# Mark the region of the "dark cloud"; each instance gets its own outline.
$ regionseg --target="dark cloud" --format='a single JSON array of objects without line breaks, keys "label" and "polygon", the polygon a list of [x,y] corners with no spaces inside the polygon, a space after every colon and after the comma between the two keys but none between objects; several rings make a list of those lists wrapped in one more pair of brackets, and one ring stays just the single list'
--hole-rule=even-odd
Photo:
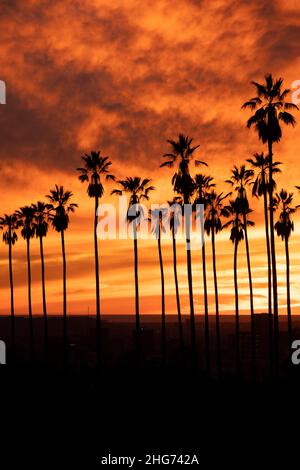
[{"label": "dark cloud", "polygon": [[257,44],[258,47],[262,52],[268,64],[272,65],[273,69],[276,68],[276,71],[280,73],[281,69],[289,65],[299,57],[300,29],[300,25],[288,25],[282,24],[281,26],[267,31],[263,34]]},{"label": "dark cloud", "polygon": [[[1,137],[1,161],[27,161],[43,169],[51,168],[60,171],[68,171],[73,168],[83,149],[88,150],[93,146],[100,147],[114,159],[154,168],[166,139],[181,131],[200,137],[209,155],[217,151],[224,162],[229,149],[236,152],[240,144],[235,115],[240,114],[236,100],[246,88],[247,83],[260,71],[278,67],[295,58],[300,37],[299,25],[288,25],[286,15],[282,17],[278,5],[266,1],[247,4],[235,1],[212,4],[190,1],[191,11],[188,18],[188,3],[178,0],[172,12],[168,11],[167,4],[161,3],[161,8],[154,7],[156,14],[166,18],[166,25],[145,23],[143,12],[134,1],[125,5],[120,1],[112,8],[98,6],[96,2],[38,2],[31,0],[26,7],[20,1],[4,2],[2,21],[7,31],[1,48],[6,56],[2,72],[7,81],[8,104],[0,110]],[[179,29],[186,21],[191,28],[185,33]],[[16,67],[12,67],[10,54],[13,50]],[[150,3],[145,2],[145,8],[151,18]],[[252,41],[252,51],[248,42],[241,44],[247,37]],[[178,32],[172,41],[174,27]],[[221,114],[220,100],[225,104]],[[278,20],[287,22],[278,27]],[[217,104],[213,113],[212,102]]]}]

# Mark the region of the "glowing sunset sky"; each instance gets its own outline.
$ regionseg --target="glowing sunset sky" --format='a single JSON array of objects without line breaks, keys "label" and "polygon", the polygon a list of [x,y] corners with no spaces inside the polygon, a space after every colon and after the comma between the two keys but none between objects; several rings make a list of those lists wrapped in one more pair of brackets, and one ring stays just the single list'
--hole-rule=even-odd
[{"label": "glowing sunset sky", "polygon": [[[240,164],[255,152],[265,151],[254,132],[246,129],[245,123],[250,113],[241,110],[242,103],[256,94],[250,80],[262,81],[267,72],[284,77],[286,88],[300,77],[300,6],[296,1],[172,0],[126,0],[63,0],[1,0],[0,5],[1,39],[0,43],[1,59],[0,79],[7,83],[7,105],[0,105],[1,139],[1,213],[7,213],[43,198],[55,183],[62,184],[74,192],[74,200],[80,207],[72,219],[66,236],[68,264],[68,313],[94,313],[94,272],[92,223],[93,201],[88,199],[85,188],[77,179],[76,171],[83,153],[99,149],[113,161],[112,170],[117,178],[138,175],[152,178],[157,191],[153,195],[153,202],[163,202],[171,196],[171,169],[159,168],[162,154],[168,150],[166,139],[175,137],[181,132],[193,137],[200,146],[197,157],[209,163],[208,173],[214,176],[220,191],[228,189],[224,183],[232,166]],[[105,241],[99,243],[100,254],[102,313],[132,313],[134,308],[133,257],[131,241]],[[160,313],[160,281],[156,241],[140,241],[140,288],[142,313]],[[252,201],[256,226],[250,233],[256,311],[265,311],[267,306],[266,261],[262,211],[262,201]],[[299,150],[300,146],[300,125],[293,129],[284,129],[283,141],[274,147],[274,158],[284,162],[278,184],[293,190],[300,182]],[[61,313],[61,264],[59,235],[51,231],[45,242],[47,290],[49,313]],[[233,272],[233,248],[227,231],[218,236],[217,246],[221,311],[228,313],[234,310]],[[14,267],[17,313],[27,313],[25,242],[20,238],[14,249]],[[293,313],[300,313],[300,215],[295,217],[295,231],[290,241]],[[9,295],[7,247],[2,243],[0,254],[1,292],[0,313],[9,313]],[[32,241],[33,297],[34,313],[41,313],[41,291],[38,241]],[[164,243],[168,313],[175,313],[175,301],[170,243]],[[203,313],[200,249],[193,254],[195,302],[197,313]],[[247,273],[242,243],[239,264],[241,307],[246,312],[249,307]],[[283,242],[276,240],[278,246],[279,300],[283,313],[285,304],[285,271]],[[188,314],[188,296],[184,250],[181,245],[179,263],[180,285],[184,312]],[[207,240],[210,313],[214,313],[210,244]],[[109,194],[115,185],[108,183],[104,201],[119,202]],[[295,190],[297,204],[300,199]]]}]

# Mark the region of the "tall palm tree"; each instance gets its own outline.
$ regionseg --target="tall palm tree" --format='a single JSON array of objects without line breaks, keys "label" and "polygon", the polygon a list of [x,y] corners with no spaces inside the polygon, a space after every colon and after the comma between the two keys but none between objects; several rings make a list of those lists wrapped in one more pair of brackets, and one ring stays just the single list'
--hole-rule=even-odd
[{"label": "tall palm tree", "polygon": [[32,308],[31,285],[31,270],[30,247],[30,239],[34,237],[35,233],[34,220],[34,210],[32,206],[23,206],[15,213],[18,219],[19,226],[21,227],[21,236],[26,240],[27,252],[27,266],[28,288],[28,302],[29,326],[30,344],[30,348],[31,360],[34,361],[34,336],[33,325]]},{"label": "tall palm tree", "polygon": [[97,359],[98,367],[100,367],[101,359],[101,328],[100,305],[100,292],[99,269],[98,244],[97,233],[97,223],[98,219],[97,215],[97,211],[99,203],[99,199],[104,195],[104,188],[102,180],[102,177],[106,179],[114,179],[113,175],[108,171],[111,163],[107,157],[103,157],[100,151],[93,151],[89,154],[85,154],[82,158],[84,166],[76,169],[80,173],[79,180],[83,183],[88,182],[87,194],[90,198],[94,198],[95,202],[94,215],[94,245],[95,267],[96,293],[96,322],[97,344]]},{"label": "tall palm tree", "polygon": [[[133,229],[134,253],[134,264],[135,286],[135,307],[136,329],[136,345],[137,361],[138,369],[141,365],[141,335],[140,320],[139,297],[138,263],[138,240],[137,238],[139,225],[141,218],[148,216],[144,212],[141,203],[145,200],[149,200],[149,193],[155,189],[151,184],[150,186],[151,180],[147,178],[143,179],[139,177],[128,177],[124,180],[117,180],[120,189],[114,189],[111,194],[115,194],[120,196],[124,193],[130,195],[128,210],[127,215],[127,220],[131,225]],[[135,210],[135,215],[132,214],[132,211],[129,212],[129,208],[134,206]]]},{"label": "tall palm tree", "polygon": [[286,278],[287,300],[288,333],[289,347],[291,346],[292,342],[292,319],[291,312],[290,289],[290,270],[289,247],[289,238],[291,233],[294,229],[294,224],[292,218],[292,216],[300,206],[292,206],[293,200],[293,193],[289,193],[282,188],[280,192],[275,194],[274,201],[274,210],[279,211],[279,215],[274,227],[277,234],[283,240],[285,244],[286,266]]},{"label": "tall palm tree", "polygon": [[[238,375],[240,375],[241,369],[240,344],[240,332],[239,309],[238,279],[237,270],[238,245],[244,238],[245,227],[244,210],[243,204],[241,204],[241,200],[238,196],[234,201],[229,201],[228,211],[230,220],[223,224],[222,229],[229,227],[231,227],[230,235],[230,239],[234,244],[234,276],[235,298],[235,313],[236,335],[236,367]],[[254,222],[250,221],[247,217],[246,222],[247,226],[253,226]],[[247,212],[250,212],[249,208]]]},{"label": "tall palm tree", "polygon": [[161,236],[162,232],[165,232],[164,220],[167,216],[167,208],[160,209],[154,209],[150,211],[152,231],[156,238],[158,243],[158,249],[160,270],[161,280],[161,298],[162,320],[162,353],[163,363],[165,366],[167,357],[166,352],[166,329],[165,306],[165,288],[164,271],[162,251],[161,242]]},{"label": "tall palm tree", "polygon": [[68,349],[67,326],[67,300],[66,277],[66,264],[65,241],[65,232],[68,228],[69,224],[69,214],[74,212],[78,205],[71,202],[73,196],[73,192],[65,190],[63,186],[54,185],[56,186],[50,190],[50,194],[46,196],[49,201],[51,214],[50,219],[52,226],[57,232],[61,234],[61,241],[63,265],[63,331],[64,353],[64,366],[67,367],[68,363]]},{"label": "tall palm tree", "polygon": [[214,281],[215,299],[216,333],[216,344],[217,366],[218,377],[220,376],[222,367],[221,362],[221,334],[220,329],[219,306],[218,288],[216,259],[215,238],[216,234],[218,234],[222,228],[222,218],[229,216],[228,210],[224,203],[225,199],[232,193],[225,194],[221,193],[218,194],[213,190],[207,194],[204,227],[207,234],[211,236],[212,248],[213,270]]},{"label": "tall palm tree", "polygon": [[49,224],[49,213],[51,206],[44,202],[39,201],[35,204],[31,204],[34,211],[34,215],[33,224],[36,236],[39,240],[40,250],[41,270],[42,284],[42,296],[43,308],[44,330],[44,338],[45,356],[46,362],[48,359],[48,332],[47,309],[46,296],[45,273],[44,255],[43,242],[43,238],[47,236]]},{"label": "tall palm tree", "polygon": [[253,290],[249,243],[247,225],[248,227],[247,219],[247,215],[250,211],[247,195],[247,187],[251,183],[254,171],[246,168],[245,165],[241,165],[239,169],[236,165],[231,172],[231,178],[225,181],[230,184],[238,194],[236,204],[238,204],[243,218],[244,229],[246,250],[247,266],[249,283],[250,299],[251,327],[251,345],[252,367],[253,378],[255,379],[256,373],[256,361],[255,338],[255,328],[254,307]]},{"label": "tall palm tree", "polygon": [[15,358],[15,320],[14,297],[13,275],[12,256],[12,249],[13,245],[17,242],[17,230],[19,226],[17,217],[15,214],[9,215],[5,214],[4,216],[0,218],[0,229],[3,233],[3,242],[8,245],[9,253],[9,269],[10,291],[10,298],[11,320],[11,345],[12,355],[13,361]]},{"label": "tall palm tree", "polygon": [[[268,322],[269,334],[270,356],[270,369],[273,370],[273,328],[272,305],[272,285],[271,262],[271,255],[270,244],[269,227],[268,204],[268,200],[267,198],[269,190],[268,186],[269,182],[268,170],[269,166],[269,157],[262,152],[261,154],[257,153],[253,155],[254,158],[247,159],[247,162],[250,163],[254,172],[254,181],[252,181],[252,195],[258,198],[263,196],[265,225],[266,245],[267,253],[268,275],[268,316],[269,320]],[[281,163],[279,162],[272,162],[272,175],[273,175],[282,171],[278,167]],[[274,178],[272,179],[273,191],[276,187],[276,182]]]},{"label": "tall palm tree", "polygon": [[[265,83],[261,84],[254,81],[252,83],[256,90],[257,95],[243,104],[242,108],[248,108],[256,112],[247,120],[247,128],[254,126],[260,140],[268,145],[269,169],[269,181],[273,181],[273,144],[279,142],[282,136],[281,124],[296,126],[296,121],[292,114],[287,111],[291,109],[299,109],[296,105],[286,101],[286,97],[290,93],[290,89],[283,89],[283,79],[281,78],[274,80],[271,74],[265,75]],[[272,273],[273,300],[274,320],[274,346],[276,374],[278,370],[279,352],[279,331],[278,308],[277,278],[274,227],[274,217],[272,208],[273,200],[273,185],[269,184],[268,189],[269,195],[270,237]]]},{"label": "tall palm tree", "polygon": [[[172,201],[168,201],[169,207],[173,207],[173,210],[170,210],[169,216],[170,218],[170,228],[172,236],[173,263],[173,267],[175,287],[176,299],[177,311],[179,332],[179,336],[181,349],[181,353],[182,361],[184,361],[184,340],[182,320],[180,299],[178,279],[177,266],[177,255],[176,236],[178,228],[180,224],[180,218],[182,211],[182,206],[183,204],[182,199],[179,195],[179,197],[174,197]],[[180,216],[178,213],[178,209],[180,209]]]},{"label": "tall palm tree", "polygon": [[[160,165],[160,167],[173,167],[177,162],[177,169],[172,179],[172,182],[175,193],[182,195],[184,204],[186,210],[191,201],[191,197],[195,190],[195,185],[192,177],[190,174],[190,165],[194,156],[194,152],[198,149],[199,145],[192,146],[193,139],[183,135],[184,134],[179,134],[177,141],[167,140],[171,147],[171,153],[167,153],[162,156],[168,159],[168,160]],[[193,365],[196,366],[196,333],[194,309],[193,292],[192,269],[190,231],[190,218],[189,214],[185,214],[185,231],[186,241],[187,263],[188,280],[190,309],[191,329],[191,344]],[[202,165],[208,166],[205,162],[199,160],[195,160],[195,166]]]},{"label": "tall palm tree", "polygon": [[[205,241],[204,224],[204,220],[201,220],[200,226],[201,232],[202,258],[203,287],[204,297],[204,303],[205,339],[205,352],[206,370],[209,375],[210,369],[210,351],[209,328],[208,298],[207,284],[206,263]],[[213,183],[213,177],[207,175],[199,174],[195,175],[196,196],[194,204],[197,207],[198,204],[203,205],[205,210],[207,199],[207,194],[211,189],[215,187],[215,183]]]}]

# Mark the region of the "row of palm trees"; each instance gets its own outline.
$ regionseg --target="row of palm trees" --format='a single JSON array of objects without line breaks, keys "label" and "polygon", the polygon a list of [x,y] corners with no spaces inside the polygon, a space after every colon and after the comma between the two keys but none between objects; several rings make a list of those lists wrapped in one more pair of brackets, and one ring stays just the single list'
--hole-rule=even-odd
[{"label": "row of palm trees", "polygon": [[28,296],[29,334],[31,360],[34,360],[34,337],[31,294],[31,267],[30,244],[32,238],[37,237],[40,243],[40,250],[42,285],[43,313],[44,321],[45,347],[45,355],[47,358],[48,350],[48,336],[45,270],[43,240],[46,236],[48,232],[49,224],[61,235],[62,257],[63,263],[63,324],[64,346],[64,363],[67,363],[67,312],[66,269],[65,234],[69,224],[69,214],[75,211],[77,204],[70,201],[73,195],[71,191],[65,191],[63,187],[56,185],[47,196],[48,203],[39,201],[35,204],[24,206],[11,215],[6,214],[0,218],[0,228],[3,232],[3,240],[9,247],[10,300],[12,339],[12,354],[14,357],[15,349],[15,318],[12,255],[12,248],[18,239],[17,232],[20,228],[21,237],[26,241],[27,262]]},{"label": "row of palm trees", "polygon": [[252,82],[256,91],[256,96],[244,103],[243,108],[256,112],[247,121],[247,128],[255,127],[254,128],[263,144],[267,144],[268,166],[268,175],[267,190],[269,198],[269,221],[271,268],[272,280],[272,288],[269,281],[269,287],[273,294],[272,298],[273,304],[274,326],[274,358],[275,372],[277,373],[278,369],[279,355],[279,332],[278,309],[277,275],[276,262],[275,239],[274,230],[273,195],[274,190],[273,181],[273,150],[274,144],[279,142],[282,137],[282,124],[295,126],[296,122],[295,117],[288,111],[299,108],[295,104],[287,101],[286,99],[290,92],[290,89],[283,89],[283,79],[274,80],[271,74],[265,76],[265,83],[261,84],[256,82]]},{"label": "row of palm trees", "polygon": [[[276,260],[274,230],[285,241],[287,276],[287,310],[290,340],[292,336],[292,327],[290,301],[290,284],[288,240],[293,229],[292,215],[299,206],[293,206],[293,194],[283,190],[274,195],[276,184],[274,176],[280,171],[280,163],[273,160],[273,145],[282,138],[281,123],[295,126],[295,119],[288,110],[297,106],[285,100],[290,90],[282,89],[283,79],[274,80],[271,75],[266,75],[264,84],[253,82],[257,94],[242,106],[256,112],[247,121],[248,128],[254,126],[260,140],[267,145],[267,154],[257,153],[247,161],[251,168],[244,165],[234,167],[227,182],[232,190],[226,194],[216,192],[213,177],[201,173],[191,176],[191,164],[198,146],[193,145],[193,139],[180,134],[177,140],[168,140],[170,151],[162,156],[166,159],[160,167],[175,167],[172,183],[175,195],[172,203],[191,205],[196,211],[201,203],[204,207],[204,222],[201,226],[204,317],[205,359],[207,372],[211,367],[211,354],[209,328],[209,311],[207,285],[206,241],[205,233],[211,238],[213,275],[215,296],[216,350],[217,372],[221,375],[221,338],[216,248],[215,241],[216,235],[225,228],[230,228],[230,238],[234,245],[234,270],[236,334],[236,369],[240,371],[238,272],[237,267],[238,247],[241,241],[245,240],[247,267],[249,282],[249,296],[251,321],[252,369],[254,378],[256,373],[254,304],[248,228],[255,224],[249,218],[252,211],[249,205],[249,191],[254,197],[263,197],[268,269],[268,304],[271,365],[278,369],[278,352],[279,342],[278,307]],[[39,238],[42,276],[43,310],[45,326],[45,352],[47,357],[48,345],[47,312],[43,242],[50,224],[61,236],[63,267],[63,297],[64,363],[67,364],[67,310],[65,232],[69,224],[69,215],[78,206],[71,201],[73,194],[56,185],[47,197],[47,201],[23,207],[12,215],[6,215],[0,219],[0,227],[3,231],[3,241],[9,245],[9,271],[11,291],[12,343],[14,351],[14,305],[12,259],[12,247],[17,239],[17,231],[19,227],[27,245],[28,289],[28,304],[31,354],[34,358],[34,349],[31,296],[30,240],[35,236]],[[104,180],[116,180],[110,171],[111,163],[108,157],[103,157],[99,150],[82,156],[82,167],[77,168],[80,182],[87,184],[88,197],[94,198],[94,244],[95,266],[97,354],[97,365],[101,366],[101,322],[99,260],[97,233],[97,209],[104,192]],[[191,238],[189,218],[186,214],[184,218],[190,322],[190,344],[192,363],[196,367],[197,357],[197,346],[193,286]],[[138,208],[143,201],[148,200],[154,188],[149,178],[128,177],[117,181],[117,188],[111,192],[117,195],[129,194],[129,206],[134,205]],[[138,366],[141,364],[141,332],[139,299],[138,248],[139,210],[134,214],[128,212],[128,220],[133,226],[135,290],[136,345]],[[174,276],[180,343],[183,356],[185,348],[183,333],[181,306],[177,270],[176,234],[178,221],[174,213],[171,220]],[[161,241],[162,213],[156,214],[157,226],[155,230],[158,246],[162,292],[162,358],[166,361],[166,337],[164,271]],[[194,159],[195,166],[208,166],[205,161]],[[279,211],[278,222],[274,223],[274,211]]]}]

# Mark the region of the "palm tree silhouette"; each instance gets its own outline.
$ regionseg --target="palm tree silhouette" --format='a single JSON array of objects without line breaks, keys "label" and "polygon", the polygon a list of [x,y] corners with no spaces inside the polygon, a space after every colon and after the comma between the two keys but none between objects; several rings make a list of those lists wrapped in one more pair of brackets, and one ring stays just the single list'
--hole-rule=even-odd
[{"label": "palm tree silhouette", "polygon": [[[248,108],[256,112],[247,120],[247,128],[254,126],[260,140],[268,145],[269,169],[269,181],[273,181],[273,144],[281,140],[282,134],[281,123],[295,127],[296,121],[292,114],[287,111],[291,109],[299,109],[296,105],[292,103],[286,102],[286,98],[290,91],[289,89],[282,89],[283,83],[283,79],[279,78],[274,80],[271,74],[265,75],[265,84],[260,84],[256,82],[251,82],[254,86],[258,95],[243,104],[242,108]],[[278,370],[279,350],[279,331],[278,308],[277,280],[275,242],[274,229],[274,217],[272,208],[273,200],[273,187],[270,183],[268,186],[269,195],[270,237],[272,269],[273,302],[274,318],[274,344],[276,375]]]},{"label": "palm tree silhouette", "polygon": [[236,203],[239,207],[243,218],[246,252],[248,276],[249,281],[250,301],[251,325],[251,345],[252,367],[253,378],[255,379],[256,373],[256,359],[255,336],[255,328],[254,307],[253,290],[249,243],[248,238],[248,232],[247,228],[248,224],[247,215],[250,211],[247,195],[247,187],[250,183],[254,174],[253,170],[246,169],[245,165],[241,165],[239,169],[236,165],[231,172],[231,176],[229,180],[226,180],[227,183],[231,184],[235,191],[237,191],[238,197]]},{"label": "palm tree silhouette", "polygon": [[19,226],[18,219],[15,214],[9,215],[5,214],[4,216],[0,218],[0,229],[3,233],[3,242],[8,245],[9,253],[9,269],[10,291],[10,299],[11,321],[11,346],[12,356],[13,362],[15,359],[15,320],[14,297],[13,275],[12,258],[12,246],[16,243],[18,238],[17,234],[17,230]]},{"label": "palm tree silhouette", "polygon": [[48,331],[47,310],[46,297],[45,274],[44,255],[43,242],[43,238],[47,236],[49,224],[49,212],[51,207],[49,204],[39,201],[35,204],[31,204],[34,211],[33,225],[36,237],[39,238],[41,267],[42,287],[43,314],[44,322],[44,334],[45,360],[48,361]]},{"label": "palm tree silhouette", "polygon": [[180,298],[178,281],[177,264],[177,257],[176,236],[178,228],[180,225],[180,218],[182,213],[182,209],[183,203],[182,199],[179,195],[179,197],[174,197],[172,201],[168,201],[169,207],[173,207],[171,208],[174,209],[169,211],[170,223],[170,227],[172,235],[173,264],[174,279],[175,285],[176,300],[178,321],[179,333],[180,344],[181,350],[181,358],[184,363],[184,340],[181,310]]},{"label": "palm tree silhouette", "polygon": [[220,330],[219,307],[218,291],[217,272],[216,260],[215,239],[216,234],[219,233],[222,228],[222,224],[221,219],[224,217],[228,217],[229,213],[224,201],[231,193],[224,194],[222,193],[218,194],[213,190],[207,194],[205,215],[204,228],[207,234],[211,235],[212,247],[213,269],[215,297],[216,333],[216,344],[217,366],[217,373],[220,378],[222,368],[221,361],[221,334]]},{"label": "palm tree silhouette", "polygon": [[[124,192],[130,195],[127,216],[127,220],[131,225],[133,229],[134,251],[134,263],[135,285],[135,306],[136,328],[136,343],[137,363],[138,369],[141,365],[141,336],[140,321],[139,298],[138,262],[138,247],[137,234],[141,218],[148,216],[144,212],[143,208],[141,204],[143,200],[149,200],[149,193],[155,189],[151,184],[151,179],[146,178],[142,179],[139,177],[128,177],[124,180],[118,180],[117,183],[121,189],[115,189],[110,193],[121,196]],[[133,210],[128,210],[133,207]]]},{"label": "palm tree silhouette", "polygon": [[281,189],[280,193],[276,193],[274,198],[273,205],[275,211],[279,211],[279,215],[274,227],[278,236],[283,240],[285,244],[286,266],[286,278],[287,300],[288,333],[289,347],[291,346],[293,337],[292,336],[292,321],[291,312],[290,289],[290,270],[289,247],[289,238],[291,234],[294,229],[294,224],[292,219],[292,215],[296,212],[299,206],[292,207],[293,197],[293,193],[289,193],[285,190]]},{"label": "palm tree silhouette", "polygon": [[[184,134],[179,134],[177,141],[167,140],[171,147],[172,152],[164,154],[163,157],[168,158],[168,160],[160,165],[160,167],[168,166],[169,167],[173,167],[177,161],[178,163],[177,171],[173,174],[172,182],[175,193],[182,195],[185,208],[185,230],[186,241],[187,263],[189,294],[191,328],[191,345],[193,366],[196,366],[196,333],[194,309],[193,292],[192,269],[190,233],[190,214],[186,213],[188,209],[188,205],[195,190],[194,180],[190,174],[190,164],[199,145],[192,146],[193,139],[183,135]],[[208,166],[205,162],[199,160],[195,160],[195,166],[202,165]]]},{"label": "palm tree silhouette", "polygon": [[[207,284],[206,263],[205,236],[204,229],[204,220],[202,220],[200,225],[201,229],[202,260],[203,285],[204,299],[204,303],[205,339],[205,352],[206,370],[209,375],[210,369],[210,351],[209,328],[208,298]],[[205,210],[207,199],[207,195],[208,191],[215,187],[215,183],[213,183],[213,177],[207,175],[199,174],[195,175],[196,196],[194,204],[197,210],[197,204],[203,205]]]},{"label": "palm tree silhouette", "polygon": [[163,208],[161,209],[154,209],[150,211],[152,231],[156,238],[158,243],[158,249],[160,269],[161,281],[161,292],[162,324],[162,353],[163,363],[165,366],[167,357],[166,352],[166,329],[165,306],[165,289],[164,270],[162,253],[161,240],[161,234],[166,232],[164,224],[168,213],[167,208]]},{"label": "palm tree silhouette", "polygon": [[31,270],[30,247],[30,239],[34,237],[35,233],[34,220],[34,210],[32,206],[25,206],[16,211],[15,213],[18,219],[18,223],[21,228],[21,235],[26,242],[27,250],[27,266],[28,288],[28,298],[29,328],[30,346],[30,350],[31,360],[34,361],[34,337],[33,324],[32,309],[31,286]]},{"label": "palm tree silhouette", "polygon": [[[234,201],[229,201],[229,206],[227,206],[228,211],[230,220],[222,225],[222,230],[228,227],[231,227],[230,235],[230,239],[234,244],[234,276],[235,298],[235,312],[236,334],[236,366],[237,374],[240,375],[241,369],[240,342],[240,333],[239,310],[238,280],[237,273],[238,245],[244,239],[245,227],[244,210],[244,205],[241,201],[241,197],[237,197]],[[250,221],[247,217],[246,221],[246,225],[253,226],[254,222]],[[252,211],[249,209],[247,209],[247,214]]]},{"label": "palm tree silhouette", "polygon": [[79,179],[82,183],[87,182],[88,184],[87,192],[89,197],[95,199],[94,218],[94,245],[95,267],[96,293],[96,322],[97,344],[97,363],[99,369],[101,362],[101,328],[100,305],[100,292],[99,269],[98,244],[97,233],[97,223],[98,219],[97,215],[97,211],[99,203],[99,199],[104,195],[104,187],[101,178],[102,175],[106,180],[110,179],[114,179],[113,175],[109,173],[109,168],[111,164],[108,158],[101,156],[101,151],[93,151],[89,154],[85,154],[82,158],[85,166],[76,170],[80,172]]},{"label": "palm tree silhouette", "polygon": [[[254,171],[254,180],[252,183],[252,195],[258,198],[263,196],[264,208],[265,229],[267,254],[268,272],[268,298],[269,334],[270,356],[270,369],[272,374],[273,364],[273,328],[272,305],[272,287],[271,264],[271,256],[270,245],[269,228],[268,205],[267,197],[269,190],[268,186],[269,182],[268,170],[269,166],[269,158],[262,153],[255,153],[252,158],[246,160],[251,164]],[[272,175],[282,172],[278,167],[281,163],[279,162],[272,162]],[[277,187],[274,178],[272,179],[273,191]]]},{"label": "palm tree silhouette", "polygon": [[63,186],[55,185],[54,189],[50,189],[50,194],[46,196],[50,203],[50,219],[52,226],[57,232],[61,234],[61,241],[63,265],[63,331],[64,353],[64,367],[68,367],[68,348],[67,325],[67,302],[66,279],[66,264],[65,241],[65,232],[69,225],[69,214],[74,212],[78,205],[70,202],[73,196],[73,192],[65,190]]}]

